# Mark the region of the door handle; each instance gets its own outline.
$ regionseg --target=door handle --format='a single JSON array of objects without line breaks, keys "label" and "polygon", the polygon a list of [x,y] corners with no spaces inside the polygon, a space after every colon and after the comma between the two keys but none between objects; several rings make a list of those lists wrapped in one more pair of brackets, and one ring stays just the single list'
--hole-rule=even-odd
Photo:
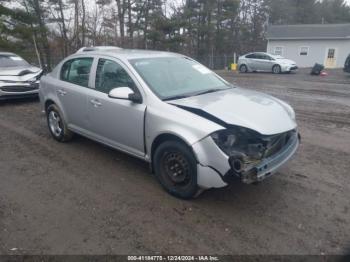
[{"label": "door handle", "polygon": [[60,90],[57,90],[57,93],[62,96],[64,96],[68,93],[64,90],[62,89],[58,89]]},{"label": "door handle", "polygon": [[101,107],[102,105],[102,103],[95,99],[91,99],[93,100],[90,100],[90,102],[93,106],[97,108],[97,107]]}]

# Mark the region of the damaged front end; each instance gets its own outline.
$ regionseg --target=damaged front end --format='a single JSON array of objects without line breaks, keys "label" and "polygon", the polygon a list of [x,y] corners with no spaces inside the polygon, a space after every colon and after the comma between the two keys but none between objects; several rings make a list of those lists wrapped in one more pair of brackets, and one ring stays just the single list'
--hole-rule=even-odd
[{"label": "damaged front end", "polygon": [[39,89],[40,78],[42,77],[43,71],[41,70],[37,72],[33,72],[28,70],[23,70],[16,75],[4,76],[0,76],[0,100],[3,99],[17,98],[33,96],[37,96]]},{"label": "damaged front end", "polygon": [[243,183],[249,184],[262,181],[267,177],[271,175],[282,165],[289,160],[291,156],[295,153],[298,147],[300,137],[295,129],[281,134],[266,136],[249,129],[238,127],[234,127],[219,131],[211,135],[212,138],[217,145],[228,157],[229,164],[231,168],[223,177],[223,180],[228,184],[232,178],[239,177]]}]

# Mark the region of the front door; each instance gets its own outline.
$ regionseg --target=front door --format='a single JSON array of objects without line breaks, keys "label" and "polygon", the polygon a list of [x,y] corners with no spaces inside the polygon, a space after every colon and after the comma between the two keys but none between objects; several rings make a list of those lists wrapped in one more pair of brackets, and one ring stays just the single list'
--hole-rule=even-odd
[{"label": "front door", "polygon": [[135,92],[140,92],[132,79],[126,70],[117,61],[100,58],[97,65],[95,81],[95,89],[90,89],[88,95],[87,101],[88,109],[88,120],[90,124],[89,129],[98,140],[112,146],[128,152],[140,157],[144,157],[144,116],[146,107],[144,103],[138,104],[134,103],[128,100],[115,99],[108,96],[110,90],[120,87],[130,87]]},{"label": "front door", "polygon": [[328,48],[327,51],[325,65],[326,68],[335,68],[336,66],[336,49],[334,48]]}]

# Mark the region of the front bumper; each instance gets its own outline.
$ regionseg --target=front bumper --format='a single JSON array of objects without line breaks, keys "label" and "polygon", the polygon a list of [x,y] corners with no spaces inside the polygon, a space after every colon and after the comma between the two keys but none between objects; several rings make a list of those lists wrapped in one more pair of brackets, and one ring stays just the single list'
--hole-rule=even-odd
[{"label": "front bumper", "polygon": [[[239,174],[242,182],[246,184],[250,184],[262,181],[268,177],[276,173],[277,170],[282,166],[289,160],[290,160],[297,150],[299,146],[300,140],[300,136],[296,131],[295,134],[284,147],[281,151],[271,157],[264,159],[260,164],[248,171],[243,173]],[[234,175],[231,170],[224,176],[224,180],[229,181],[232,175]]]},{"label": "front bumper", "polygon": [[293,66],[289,65],[287,66],[282,66],[282,71],[285,72],[289,72],[294,71],[298,69],[298,66],[294,65],[296,66],[292,65]]},{"label": "front bumper", "polygon": [[34,82],[36,83],[25,83],[7,84],[7,83],[0,85],[0,100],[13,99],[30,97],[34,97],[38,95],[39,91],[39,82]]},{"label": "front bumper", "polygon": [[300,137],[296,131],[295,134],[281,150],[271,157],[265,159],[259,164],[253,167],[249,170],[239,174],[233,171],[229,163],[229,158],[226,154],[222,152],[212,139],[209,137],[193,145],[193,150],[197,158],[199,164],[198,173],[198,185],[202,188],[219,188],[227,185],[238,178],[240,178],[243,183],[248,184],[259,182],[276,173],[277,170],[289,160],[290,160],[297,150],[299,146]]}]

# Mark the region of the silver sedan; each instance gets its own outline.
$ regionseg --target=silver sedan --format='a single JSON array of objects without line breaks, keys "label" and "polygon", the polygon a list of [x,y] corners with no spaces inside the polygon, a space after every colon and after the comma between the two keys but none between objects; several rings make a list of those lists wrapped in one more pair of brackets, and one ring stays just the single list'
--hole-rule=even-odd
[{"label": "silver sedan", "polygon": [[241,73],[254,72],[272,72],[276,74],[283,73],[289,73],[294,70],[298,70],[298,67],[294,61],[285,58],[281,56],[273,55],[266,53],[256,52],[258,53],[252,53],[239,57],[238,68]]},{"label": "silver sedan", "polygon": [[42,108],[46,115],[49,129],[54,139],[60,142],[68,141],[77,133],[104,144],[149,162],[156,177],[165,190],[176,197],[187,199],[194,197],[204,189],[225,187],[237,178],[248,184],[261,181],[274,173],[293,156],[299,146],[299,140],[294,111],[288,104],[268,95],[243,89],[232,85],[207,68],[188,57],[175,53],[113,49],[103,50],[89,48],[88,53],[83,51],[66,58],[49,74],[42,78],[40,85],[40,96]]},{"label": "silver sedan", "polygon": [[19,56],[13,53],[4,52],[0,52],[0,100],[8,99],[13,98],[20,98],[33,96],[37,96],[39,91],[39,82],[43,71],[39,68],[31,65]]}]

